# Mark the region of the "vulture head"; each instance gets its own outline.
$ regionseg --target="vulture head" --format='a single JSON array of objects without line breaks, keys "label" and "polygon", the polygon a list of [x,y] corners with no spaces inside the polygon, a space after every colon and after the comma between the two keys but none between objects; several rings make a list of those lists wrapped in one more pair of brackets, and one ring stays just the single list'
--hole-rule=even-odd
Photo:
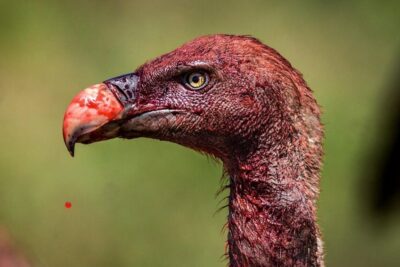
[{"label": "vulture head", "polygon": [[173,51],[144,64],[133,72],[110,79],[85,89],[74,98],[65,113],[63,128],[64,143],[73,156],[75,143],[87,144],[116,137],[128,139],[146,137],[174,142],[211,155],[221,159],[230,179],[228,252],[231,266],[322,266],[322,245],[316,220],[315,202],[318,196],[318,186],[322,152],[321,144],[323,133],[319,118],[319,108],[303,78],[279,53],[251,36],[212,35],[200,37],[187,43]]}]

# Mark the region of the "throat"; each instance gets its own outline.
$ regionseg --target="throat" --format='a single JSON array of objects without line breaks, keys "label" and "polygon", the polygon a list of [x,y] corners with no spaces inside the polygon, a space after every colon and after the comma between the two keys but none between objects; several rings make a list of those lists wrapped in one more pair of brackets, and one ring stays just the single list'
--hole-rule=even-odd
[{"label": "throat", "polygon": [[316,201],[318,194],[319,163],[315,161],[316,167],[304,155],[304,151],[297,150],[294,146],[290,145],[280,149],[271,147],[267,150],[262,149],[258,150],[249,157],[229,162],[225,166],[230,176],[230,188],[228,226],[229,230],[228,239],[230,266],[234,267],[239,266],[322,266],[322,244],[316,220]]}]

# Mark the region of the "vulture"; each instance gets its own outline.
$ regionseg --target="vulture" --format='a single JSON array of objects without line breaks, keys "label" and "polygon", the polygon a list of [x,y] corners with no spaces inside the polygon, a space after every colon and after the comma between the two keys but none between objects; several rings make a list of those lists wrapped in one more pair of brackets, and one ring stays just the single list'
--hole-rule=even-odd
[{"label": "vulture", "polygon": [[259,266],[323,266],[323,246],[316,216],[316,203],[319,193],[319,179],[323,153],[322,147],[323,129],[320,120],[320,109],[310,89],[299,72],[280,54],[254,37],[221,34],[202,36],[184,44],[175,50],[151,60],[130,73],[106,80],[85,89],[75,96],[65,112],[63,124],[63,137],[68,150],[73,156],[75,143],[87,144],[116,137],[128,139],[144,137],[173,142],[210,155],[220,159],[229,178],[227,255],[230,267]]}]

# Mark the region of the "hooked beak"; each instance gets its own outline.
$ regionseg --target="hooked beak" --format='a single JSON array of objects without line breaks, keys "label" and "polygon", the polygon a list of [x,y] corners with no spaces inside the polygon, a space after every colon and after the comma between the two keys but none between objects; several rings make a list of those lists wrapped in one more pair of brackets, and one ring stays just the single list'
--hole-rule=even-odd
[{"label": "hooked beak", "polygon": [[77,142],[86,144],[116,137],[119,131],[121,122],[124,116],[124,106],[127,106],[131,101],[135,100],[135,94],[138,77],[133,74],[128,74],[108,80],[103,83],[97,84],[87,88],[77,94],[73,99],[65,112],[63,124],[63,134],[65,145],[72,156],[74,156],[74,147]]}]

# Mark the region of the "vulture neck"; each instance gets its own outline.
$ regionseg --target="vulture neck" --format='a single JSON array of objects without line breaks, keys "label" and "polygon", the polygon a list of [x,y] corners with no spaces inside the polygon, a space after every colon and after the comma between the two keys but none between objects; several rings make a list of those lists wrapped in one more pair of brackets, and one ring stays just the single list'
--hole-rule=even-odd
[{"label": "vulture neck", "polygon": [[[230,176],[230,188],[228,225],[229,231],[228,240],[230,267],[247,266],[323,266],[322,253],[322,245],[316,220],[316,200],[318,196],[319,165],[320,159],[313,149],[304,144],[305,139],[301,137],[292,138],[293,133],[280,133],[282,140],[259,141],[250,152],[243,153],[243,151],[236,152],[235,158],[225,162],[225,167]],[[262,137],[259,140],[267,140],[272,138]],[[321,148],[317,146],[317,152]],[[312,153],[316,154],[313,158]]]}]

